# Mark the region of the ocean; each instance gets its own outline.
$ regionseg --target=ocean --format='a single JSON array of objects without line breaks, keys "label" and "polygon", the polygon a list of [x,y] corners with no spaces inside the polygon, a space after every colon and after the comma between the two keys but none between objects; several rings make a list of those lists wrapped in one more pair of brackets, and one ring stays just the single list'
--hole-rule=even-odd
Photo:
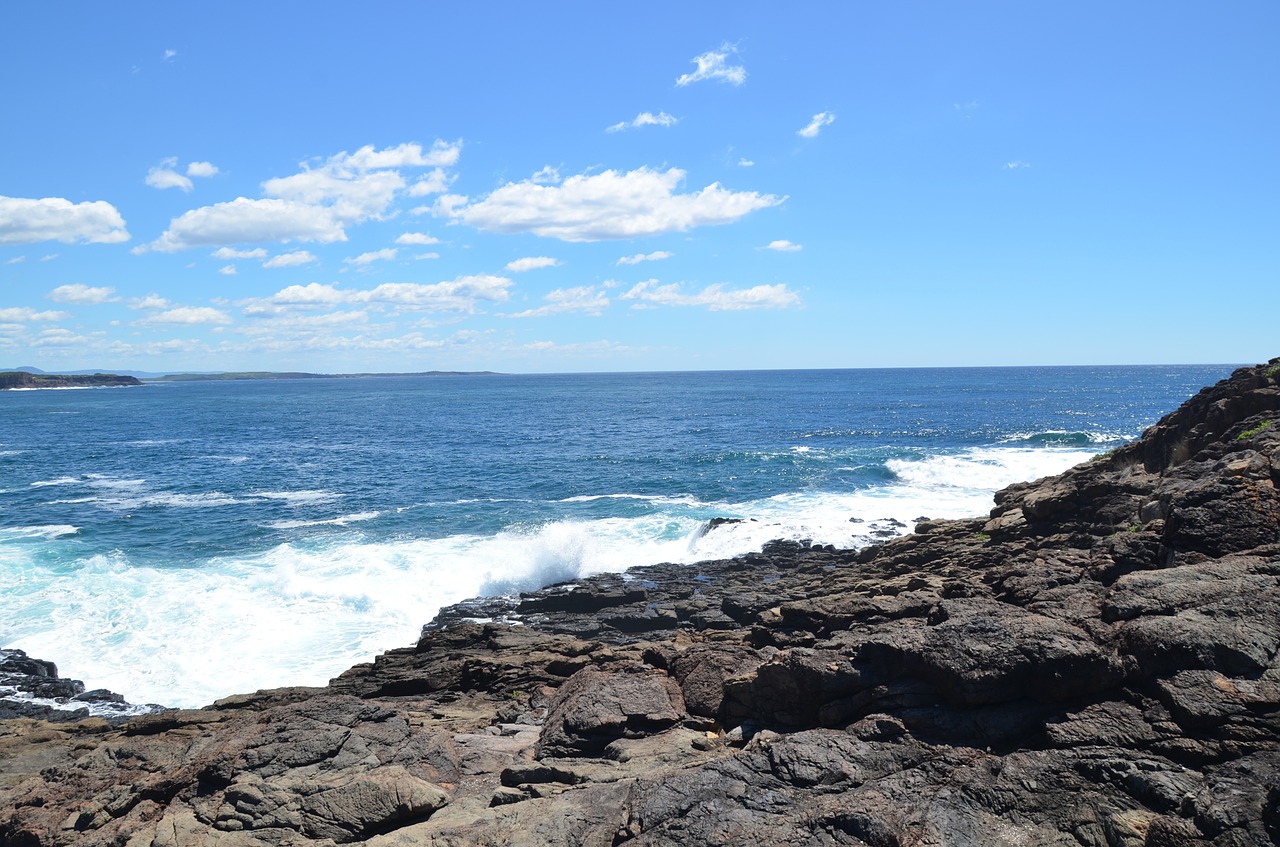
[{"label": "ocean", "polygon": [[[158,383],[136,388],[0,391],[0,643],[58,663],[61,674],[122,693],[132,702],[195,707],[229,694],[285,685],[316,685],[386,649],[410,645],[440,607],[473,596],[526,590],[592,573],[662,562],[688,563],[749,553],[775,537],[857,548],[908,531],[917,519],[985,515],[998,487],[1055,473],[1130,440],[1193,393],[1231,373],[1232,365],[840,370],[550,375],[474,375]],[[707,521],[718,516],[744,519],[704,533]]]}]

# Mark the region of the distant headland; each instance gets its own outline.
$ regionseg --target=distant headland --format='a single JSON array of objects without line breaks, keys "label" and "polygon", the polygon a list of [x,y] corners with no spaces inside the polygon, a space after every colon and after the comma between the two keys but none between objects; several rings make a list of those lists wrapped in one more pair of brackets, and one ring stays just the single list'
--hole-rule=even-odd
[{"label": "distant headland", "polygon": [[0,389],[64,388],[87,387],[134,386],[150,382],[224,381],[237,380],[278,380],[392,377],[440,377],[498,375],[491,371],[434,371],[399,373],[363,373],[335,374],[300,372],[273,372],[265,371],[231,372],[161,373],[134,371],[107,372],[87,370],[53,374],[27,365],[9,370],[0,370]]},{"label": "distant headland", "polygon": [[252,380],[316,379],[391,377],[426,377],[496,375],[490,371],[467,372],[459,371],[427,371],[425,372],[393,373],[367,373],[333,374],[301,372],[235,372],[213,373],[186,373],[172,374],[146,379],[152,382]]},{"label": "distant headland", "polygon": [[23,371],[0,371],[0,390],[17,389],[72,388],[138,386],[144,385],[140,380],[132,376],[104,373],[66,375],[35,373]]}]

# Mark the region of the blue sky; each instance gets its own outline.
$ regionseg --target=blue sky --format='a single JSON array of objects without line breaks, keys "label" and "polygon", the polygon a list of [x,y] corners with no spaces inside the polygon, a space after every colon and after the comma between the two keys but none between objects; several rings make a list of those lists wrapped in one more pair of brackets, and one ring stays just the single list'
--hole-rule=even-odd
[{"label": "blue sky", "polygon": [[0,13],[0,79],[6,131],[0,134],[0,367],[349,372],[483,369],[516,372],[1038,364],[1252,362],[1278,355],[1280,300],[1280,4],[1259,2],[759,3],[377,3],[319,16],[315,3],[7,4]]}]

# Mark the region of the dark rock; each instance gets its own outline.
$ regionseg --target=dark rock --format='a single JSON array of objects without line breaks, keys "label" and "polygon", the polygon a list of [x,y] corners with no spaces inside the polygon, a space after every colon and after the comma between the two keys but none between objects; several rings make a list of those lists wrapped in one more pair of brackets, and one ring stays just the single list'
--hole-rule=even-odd
[{"label": "dark rock", "polygon": [[[441,611],[414,647],[390,651],[318,688],[279,689],[227,698],[211,707],[136,717],[120,728],[85,711],[120,706],[115,697],[60,679],[51,663],[0,650],[0,684],[16,693],[1,702],[0,844],[273,847],[365,841],[378,845],[875,845],[1181,847],[1280,844],[1280,387],[1280,359],[1209,387],[1148,430],[1142,440],[1054,477],[1004,488],[986,518],[917,521],[916,532],[858,552],[779,540],[750,555],[691,566],[655,565],[512,597],[475,599]],[[30,701],[34,690],[70,696],[56,708]],[[902,527],[875,520],[868,528],[896,537]]]},{"label": "dark rock", "polygon": [[550,706],[538,746],[538,758],[600,755],[610,742],[623,737],[650,734],[673,726],[686,715],[680,689],[674,680],[643,665],[626,665],[606,671],[587,669],[578,672],[560,688]]}]

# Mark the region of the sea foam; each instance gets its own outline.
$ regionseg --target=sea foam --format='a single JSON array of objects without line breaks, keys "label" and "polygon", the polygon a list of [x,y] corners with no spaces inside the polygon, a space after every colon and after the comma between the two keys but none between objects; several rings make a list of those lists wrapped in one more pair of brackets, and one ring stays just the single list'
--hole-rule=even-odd
[{"label": "sea foam", "polygon": [[[749,553],[776,537],[854,548],[909,531],[917,517],[967,517],[987,512],[994,487],[1061,470],[1090,454],[1068,450],[992,449],[890,462],[895,479],[884,485],[853,492],[796,491],[745,502],[701,502],[688,498],[654,498],[646,515],[514,525],[497,533],[371,540],[345,524],[374,519],[374,512],[304,522],[332,525],[329,534],[278,545],[256,553],[165,564],[134,562],[121,552],[93,555],[54,566],[44,562],[36,540],[74,534],[70,525],[11,529],[32,543],[6,547],[5,574],[21,574],[21,588],[8,599],[11,622],[0,635],[7,645],[56,659],[63,673],[124,694],[132,702],[194,707],[236,692],[285,685],[320,685],[346,668],[393,647],[409,645],[441,607],[473,596],[512,593],[597,573],[662,562],[688,563]],[[742,519],[705,532],[706,520],[714,515]]]}]

